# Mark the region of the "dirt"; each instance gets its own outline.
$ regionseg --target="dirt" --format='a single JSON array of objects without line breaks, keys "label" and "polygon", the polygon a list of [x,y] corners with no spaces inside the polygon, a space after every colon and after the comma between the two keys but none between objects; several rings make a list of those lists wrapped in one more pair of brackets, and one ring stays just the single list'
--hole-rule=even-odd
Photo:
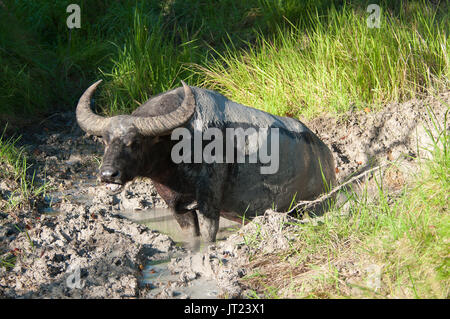
[{"label": "dirt", "polygon": [[[3,261],[0,270],[0,297],[15,298],[199,298],[248,297],[250,293],[240,280],[248,271],[249,256],[259,253],[283,251],[294,239],[288,222],[292,217],[269,210],[216,244],[205,247],[201,244],[194,247],[175,241],[168,235],[145,226],[138,217],[128,218],[167,207],[148,179],[138,179],[128,184],[120,194],[111,197],[97,181],[96,175],[103,149],[102,143],[98,138],[86,135],[78,128],[73,111],[54,115],[22,134],[21,143],[26,146],[28,157],[37,173],[36,180],[47,183],[48,189],[44,198],[33,204],[31,209],[12,213],[0,212],[0,256]],[[331,149],[335,158],[337,176],[340,183],[357,173],[388,161],[395,163],[395,168],[380,170],[388,190],[394,194],[407,182],[417,166],[417,159],[428,154],[422,148],[432,143],[425,128],[433,128],[426,107],[435,112],[436,122],[449,128],[444,119],[450,100],[450,91],[435,97],[388,105],[380,112],[369,111],[351,112],[339,118],[324,116],[305,122]],[[4,201],[13,190],[9,181],[3,179],[0,183],[0,200]],[[367,175],[366,181],[373,179],[372,175]],[[320,217],[312,221],[320,222]]]},{"label": "dirt", "polygon": [[32,298],[36,297],[61,298],[120,298],[135,297],[139,294],[138,287],[139,270],[147,262],[156,260],[167,259],[169,255],[178,249],[168,236],[110,214],[99,206],[86,207],[67,204],[63,206],[64,214],[56,216],[41,216],[38,223],[24,235],[20,234],[10,245],[11,250],[17,252],[17,259],[14,267],[10,271],[3,270],[1,282],[2,287],[7,287],[3,292],[5,297],[17,297]]},{"label": "dirt", "polygon": [[399,104],[394,103],[386,105],[381,112],[375,112],[368,110],[356,112],[350,112],[338,118],[323,116],[308,122],[308,127],[318,134],[325,143],[332,149],[337,165],[337,177],[341,182],[358,170],[363,170],[369,165],[379,164],[386,161],[403,161],[412,162],[420,156],[425,158],[430,154],[423,149],[432,146],[431,140],[426,130],[436,133],[430,115],[443,130],[445,112],[448,110],[450,99],[450,91],[434,97],[429,97],[422,100],[417,99]]}]

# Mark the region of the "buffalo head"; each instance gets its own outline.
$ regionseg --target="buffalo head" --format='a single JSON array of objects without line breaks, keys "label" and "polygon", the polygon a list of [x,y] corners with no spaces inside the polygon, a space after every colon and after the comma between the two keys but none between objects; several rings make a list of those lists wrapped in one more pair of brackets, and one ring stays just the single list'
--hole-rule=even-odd
[{"label": "buffalo head", "polygon": [[106,146],[100,171],[100,180],[107,185],[108,190],[112,194],[120,192],[124,184],[138,176],[148,176],[153,166],[149,161],[153,158],[157,163],[158,155],[158,144],[160,137],[168,135],[176,128],[187,122],[195,111],[195,101],[192,89],[182,81],[184,92],[184,99],[180,106],[171,112],[156,116],[142,117],[130,115],[121,115],[110,117],[104,117],[93,113],[90,107],[90,100],[101,80],[90,86],[83,94],[79,100],[76,111],[77,122],[83,130],[90,134],[102,137]]}]

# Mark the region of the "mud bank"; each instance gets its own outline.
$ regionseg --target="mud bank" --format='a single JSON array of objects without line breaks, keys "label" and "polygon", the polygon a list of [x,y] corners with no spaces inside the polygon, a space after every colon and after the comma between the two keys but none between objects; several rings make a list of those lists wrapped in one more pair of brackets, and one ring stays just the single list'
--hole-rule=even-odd
[{"label": "mud bank", "polygon": [[412,162],[419,157],[426,157],[430,154],[425,149],[430,147],[432,142],[426,130],[430,130],[434,134],[436,134],[433,121],[444,129],[449,129],[448,121],[445,125],[444,117],[450,104],[450,92],[446,92],[433,97],[429,97],[422,100],[416,99],[400,104],[394,103],[386,105],[380,112],[372,112],[369,107],[365,111],[349,112],[338,118],[327,116],[322,116],[307,122],[308,127],[320,136],[323,141],[329,146],[333,153],[336,163],[338,180],[341,182],[356,172],[386,161],[403,161]]},{"label": "mud bank", "polygon": [[[96,175],[103,148],[98,138],[84,135],[76,123],[73,112],[55,115],[43,122],[39,129],[26,132],[21,140],[36,171],[38,180],[47,183],[48,191],[45,198],[28,211],[0,212],[0,256],[3,262],[0,271],[0,297],[21,298],[199,298],[248,297],[251,292],[240,280],[248,271],[249,255],[284,250],[294,239],[288,222],[292,217],[269,210],[239,230],[226,233],[217,244],[206,247],[199,243],[189,246],[153,229],[156,224],[146,223],[143,216],[153,209],[165,209],[166,205],[148,179],[139,179],[127,185],[121,193],[115,196],[107,195],[104,188],[97,183]],[[308,126],[320,136],[333,152],[338,179],[341,183],[354,174],[387,161],[396,163],[396,170],[379,171],[389,190],[394,192],[407,182],[411,172],[415,170],[417,158],[427,154],[418,147],[425,147],[431,142],[425,129],[432,127],[427,107],[434,112],[436,122],[442,125],[450,100],[450,91],[437,97],[386,106],[381,112],[363,112],[349,113],[338,119],[326,116],[307,122]],[[0,183],[0,200],[4,200],[13,190],[6,180]],[[371,175],[366,178],[370,183]]]}]

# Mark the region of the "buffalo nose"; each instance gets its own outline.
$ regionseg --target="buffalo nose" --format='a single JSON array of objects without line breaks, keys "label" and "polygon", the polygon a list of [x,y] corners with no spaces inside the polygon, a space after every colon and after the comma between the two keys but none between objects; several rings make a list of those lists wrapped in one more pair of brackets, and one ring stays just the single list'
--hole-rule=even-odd
[{"label": "buffalo nose", "polygon": [[112,181],[118,177],[119,177],[120,173],[118,170],[109,169],[105,169],[101,171],[101,176],[102,180],[107,181]]}]

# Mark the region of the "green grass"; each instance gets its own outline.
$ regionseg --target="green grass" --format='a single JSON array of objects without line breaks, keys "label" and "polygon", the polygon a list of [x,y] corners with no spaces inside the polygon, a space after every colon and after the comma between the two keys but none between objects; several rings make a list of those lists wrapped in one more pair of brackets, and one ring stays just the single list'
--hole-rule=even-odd
[{"label": "green grass", "polygon": [[8,186],[10,191],[2,196],[0,196],[0,209],[9,212],[19,209],[31,210],[35,208],[36,201],[44,196],[48,186],[45,182],[40,186],[35,180],[35,174],[27,160],[23,147],[18,147],[17,143],[21,137],[15,137],[5,138],[5,129],[0,136],[0,165],[2,169],[0,172],[0,180]]},{"label": "green grass", "polygon": [[247,105],[252,105],[275,114],[293,116],[312,116],[323,112],[339,114],[355,108],[361,109],[369,105],[380,105],[390,102],[401,102],[415,97],[423,93],[432,93],[440,89],[448,88],[449,67],[448,18],[438,18],[440,13],[425,6],[419,6],[423,10],[411,9],[408,18],[396,16],[384,9],[381,13],[381,28],[368,28],[366,21],[367,13],[349,6],[338,8],[331,6],[327,13],[326,18],[313,11],[306,17],[314,27],[306,30],[294,25],[290,28],[277,28],[276,33],[270,37],[260,33],[252,50],[237,50],[231,45],[223,52],[217,52],[218,57],[210,64],[198,68],[204,85],[217,89],[233,99]]},{"label": "green grass", "polygon": [[13,268],[14,268],[17,257],[12,254],[8,254],[6,257],[0,258],[0,267],[4,267],[5,269],[9,270]]},{"label": "green grass", "polygon": [[444,2],[437,6],[423,0],[399,2],[381,1],[381,28],[369,29],[366,24],[368,1],[292,0],[138,1],[80,1],[82,28],[69,31],[65,24],[68,14],[65,10],[70,1],[49,1],[3,0],[0,17],[0,119],[18,118],[31,115],[44,115],[59,109],[73,109],[82,91],[99,77],[105,80],[99,95],[98,110],[107,114],[128,113],[153,95],[180,85],[180,80],[218,90],[239,102],[260,108],[279,115],[309,116],[322,112],[340,113],[354,108],[405,100],[423,93],[447,88],[449,71],[448,42],[449,19],[448,5]]},{"label": "green grass", "polygon": [[[107,79],[107,83],[102,94],[102,103],[109,106],[106,111],[111,114],[129,112],[154,95],[181,84],[175,81],[189,76],[182,67],[183,64],[194,60],[196,47],[195,42],[187,40],[187,36],[182,34],[181,44],[175,45],[177,41],[172,33],[163,26],[159,19],[152,22],[155,17],[143,15],[136,7],[134,14],[133,27],[123,46],[116,46],[118,52],[117,57],[112,60],[113,66],[110,72],[102,71],[102,75]],[[162,37],[161,34],[167,34],[172,37]]]},{"label": "green grass", "polygon": [[[254,291],[254,296],[261,294],[267,297],[324,298],[450,298],[450,261],[449,257],[450,221],[448,195],[450,191],[450,160],[449,147],[450,141],[447,128],[448,110],[444,123],[434,122],[434,127],[427,132],[441,132],[432,138],[433,145],[429,151],[432,157],[421,159],[420,168],[414,182],[404,186],[403,190],[396,195],[388,193],[382,179],[376,178],[378,193],[375,200],[370,200],[367,192],[352,196],[350,200],[349,211],[345,214],[336,209],[329,214],[325,214],[321,222],[294,225],[296,238],[290,249],[267,255],[255,254],[250,265],[255,268],[255,273],[250,272],[245,281]],[[379,271],[374,278],[379,280],[379,286],[371,286],[369,278]],[[255,245],[256,236],[248,233],[250,244]]]},{"label": "green grass", "polygon": [[66,8],[72,1],[37,0],[32,2],[24,0],[2,0],[0,14],[0,119],[15,119],[31,115],[40,116],[58,109],[72,109],[84,89],[98,78],[104,78],[109,92],[100,95],[105,113],[128,112],[152,95],[178,85],[180,80],[195,77],[195,73],[185,66],[190,63],[203,63],[208,60],[211,45],[218,50],[229,33],[236,46],[255,37],[254,28],[269,30],[268,18],[272,26],[283,22],[283,16],[276,13],[294,0],[279,1],[280,9],[273,8],[269,17],[263,14],[265,1],[257,0],[238,2],[231,0],[201,1],[162,1],[158,0],[146,1],[127,0],[123,1],[77,1],[81,8],[81,28],[69,30],[66,25]]},{"label": "green grass", "polygon": [[[11,114],[15,112],[24,113],[36,111],[36,105],[45,106],[49,101],[49,95],[50,83],[47,78],[50,72],[43,63],[44,56],[40,50],[40,45],[34,41],[34,34],[22,27],[17,19],[3,10],[0,10],[0,26],[1,30],[8,30],[8,32],[0,32],[0,112]],[[11,25],[17,26],[10,29]]]}]

